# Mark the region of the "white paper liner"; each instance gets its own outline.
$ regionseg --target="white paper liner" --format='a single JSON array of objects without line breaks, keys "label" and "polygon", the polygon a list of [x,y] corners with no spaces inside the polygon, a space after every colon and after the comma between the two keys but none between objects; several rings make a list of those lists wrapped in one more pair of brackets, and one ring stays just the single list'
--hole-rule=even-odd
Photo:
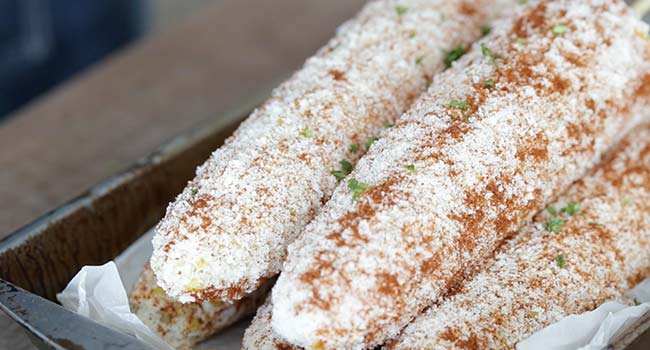
[{"label": "white paper liner", "polygon": [[[113,261],[101,266],[85,266],[56,298],[67,309],[73,311],[112,328],[135,336],[142,341],[159,349],[173,349],[148,328],[130,311],[127,294],[137,282],[145,264],[150,257],[152,252],[151,240],[154,230],[150,230],[130,246]],[[239,322],[220,334],[194,347],[200,349],[239,350],[244,331],[250,322]]]},{"label": "white paper liner", "polygon": [[517,350],[604,350],[616,337],[650,310],[650,279],[646,279],[630,291],[630,295],[640,304],[635,306],[626,305],[616,302],[608,302],[603,304],[595,310],[578,315],[570,315],[551,325],[539,331],[517,345]]}]

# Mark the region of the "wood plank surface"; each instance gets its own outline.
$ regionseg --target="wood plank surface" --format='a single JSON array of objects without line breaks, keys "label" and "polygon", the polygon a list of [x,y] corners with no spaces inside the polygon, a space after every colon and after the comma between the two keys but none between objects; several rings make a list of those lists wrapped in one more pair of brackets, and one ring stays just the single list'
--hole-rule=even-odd
[{"label": "wood plank surface", "polygon": [[[78,195],[88,188],[131,164],[174,136],[253,99],[259,98],[298,67],[333,35],[336,27],[356,12],[364,0],[222,0],[211,3],[180,26],[144,39],[92,68],[80,76],[20,111],[0,126],[0,238]],[[26,337],[0,311],[0,349],[33,349]]]}]

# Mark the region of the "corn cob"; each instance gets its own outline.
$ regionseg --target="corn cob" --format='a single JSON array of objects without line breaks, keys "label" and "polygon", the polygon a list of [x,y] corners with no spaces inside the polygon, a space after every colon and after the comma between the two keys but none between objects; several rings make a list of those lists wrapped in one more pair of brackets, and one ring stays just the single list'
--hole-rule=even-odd
[{"label": "corn cob", "polygon": [[436,76],[430,88],[381,140],[377,141],[351,174],[349,180],[337,188],[319,215],[308,225],[301,237],[289,247],[288,259],[273,292],[272,329],[291,344],[310,349],[361,349],[374,347],[396,336],[405,325],[461,280],[463,273],[492,255],[499,244],[514,233],[539,210],[595,165],[605,150],[620,141],[623,134],[643,120],[644,108],[648,107],[650,60],[645,24],[636,19],[622,1],[600,0],[549,0],[530,5],[524,12],[495,25],[491,34],[479,42],[450,69]]},{"label": "corn cob", "polygon": [[387,349],[406,350],[514,349],[516,344],[541,329],[570,314],[586,312],[609,300],[627,301],[626,291],[645,278],[650,277],[650,125],[646,125],[631,135],[589,176],[577,182],[555,204],[550,206],[519,234],[500,249],[495,262],[462,286],[460,290],[439,304],[430,308],[412,322]]},{"label": "corn cob", "polygon": [[205,340],[244,317],[253,314],[255,310],[263,301],[265,296],[271,285],[270,281],[253,293],[234,304],[217,301],[210,301],[182,304],[168,297],[162,289],[157,286],[153,272],[147,264],[139,279],[133,289],[129,299],[131,309],[148,327],[159,335],[169,344],[175,348],[186,349],[200,342]]},{"label": "corn cob", "polygon": [[344,177],[364,150],[385,125],[392,123],[428,85],[432,76],[464,52],[464,48],[481,35],[481,27],[495,10],[496,0],[467,0],[450,2],[442,0],[381,0],[369,2],[357,17],[340,28],[335,38],[306,63],[304,67],[273,92],[271,98],[248,118],[222,148],[214,152],[209,160],[197,170],[197,175],[169,207],[165,217],[157,226],[151,263],[160,285],[170,296],[183,302],[208,299],[237,300],[255,289],[265,279],[278,273],[286,255],[286,247],[302,230],[329,197],[339,178]]}]

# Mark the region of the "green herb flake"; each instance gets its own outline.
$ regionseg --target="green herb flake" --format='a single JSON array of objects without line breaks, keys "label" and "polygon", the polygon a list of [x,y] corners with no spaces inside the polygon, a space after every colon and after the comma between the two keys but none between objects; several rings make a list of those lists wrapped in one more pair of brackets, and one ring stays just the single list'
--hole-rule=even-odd
[{"label": "green herb flake", "polygon": [[421,57],[416,58],[415,62],[418,66],[419,65],[423,62],[424,58],[424,56],[419,56]]},{"label": "green herb flake", "polygon": [[561,232],[563,228],[565,222],[563,219],[557,218],[553,218],[543,224],[543,228],[548,231],[556,234]]},{"label": "green herb flake", "polygon": [[491,26],[487,25],[483,25],[481,28],[481,36],[483,37],[489,34],[490,33],[492,29]]},{"label": "green herb flake", "polygon": [[344,171],[340,171],[336,170],[338,171],[332,171],[331,174],[332,175],[339,181],[343,180],[348,174],[347,175]]},{"label": "green herb flake", "polygon": [[409,34],[409,39],[411,39],[415,38],[417,33],[415,31],[411,31]]},{"label": "green herb flake", "polygon": [[349,162],[346,160],[344,159],[339,162],[339,163],[344,172],[348,173],[347,174],[351,173],[353,169],[353,165]]},{"label": "green herb flake", "polygon": [[457,60],[461,57],[466,53],[466,51],[462,46],[458,45],[453,49],[447,52],[444,59],[444,62],[447,68],[451,67],[452,63]]},{"label": "green herb flake", "polygon": [[495,54],[487,47],[485,43],[481,43],[480,45],[482,54],[484,57],[488,57],[490,61],[495,67],[498,70],[498,66],[496,60],[501,57],[500,56]]},{"label": "green herb flake", "polygon": [[410,171],[410,172],[415,174],[416,172],[416,170],[415,165],[411,164],[407,165],[406,164],[405,168]]},{"label": "green herb flake", "polygon": [[465,101],[452,100],[449,104],[449,107],[456,108],[463,110],[466,110],[468,107],[468,103]]},{"label": "green herb flake", "polygon": [[300,133],[303,137],[311,138],[313,135],[312,131],[308,128],[304,128]]},{"label": "green herb flake", "polygon": [[629,205],[631,203],[630,200],[631,199],[625,198],[622,200],[622,204],[625,206]]},{"label": "green herb flake", "polygon": [[395,126],[395,124],[391,123],[386,123],[384,126],[384,128],[391,128]]},{"label": "green herb flake", "polygon": [[528,3],[528,0],[518,0],[518,3],[523,5]]},{"label": "green herb flake", "polygon": [[358,200],[363,192],[367,190],[370,186],[366,183],[360,182],[353,178],[349,180],[348,184],[348,188],[353,194],[352,199],[354,200]]},{"label": "green herb flake", "polygon": [[546,210],[549,214],[553,216],[557,216],[558,212],[557,211],[553,206],[548,206],[546,209]]},{"label": "green herb flake", "polygon": [[368,151],[374,142],[375,142],[380,138],[376,137],[370,137],[367,141],[365,145],[366,152],[367,151]]},{"label": "green herb flake", "polygon": [[485,88],[491,89],[495,87],[495,83],[492,79],[488,79],[487,81],[486,79],[485,85],[484,83]]},{"label": "green herb flake", "polygon": [[566,214],[572,216],[578,212],[579,210],[580,212],[580,204],[576,202],[570,202],[567,206],[561,209],[561,212]]},{"label": "green herb flake", "polygon": [[191,191],[191,195],[194,196],[197,194],[198,194],[198,189],[192,189]]},{"label": "green herb flake", "polygon": [[589,222],[588,224],[593,227],[604,227],[604,225],[600,224],[602,223],[594,222]]},{"label": "green herb flake", "polygon": [[404,6],[397,6],[396,5],[395,10],[398,16],[401,16],[407,13],[408,12],[408,8]]},{"label": "green herb flake", "polygon": [[552,33],[556,35],[560,35],[565,34],[569,30],[568,26],[561,24],[556,24],[558,25],[554,25],[552,29]]},{"label": "green herb flake", "polygon": [[521,37],[516,39],[516,43],[521,45],[525,45],[527,44],[527,40],[525,38],[521,38]]},{"label": "green herb flake", "polygon": [[558,254],[560,255],[557,255],[555,260],[558,267],[562,269],[566,267],[566,263],[565,259],[562,254]]},{"label": "green herb flake", "polygon": [[359,150],[359,145],[356,143],[354,143],[349,146],[349,151],[352,153],[357,153]]}]

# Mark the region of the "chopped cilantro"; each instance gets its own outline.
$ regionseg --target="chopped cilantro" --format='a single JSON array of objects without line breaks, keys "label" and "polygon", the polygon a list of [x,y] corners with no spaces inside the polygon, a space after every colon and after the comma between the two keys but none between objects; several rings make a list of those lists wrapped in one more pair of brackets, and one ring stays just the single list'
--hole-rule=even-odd
[{"label": "chopped cilantro", "polygon": [[526,45],[527,41],[525,38],[521,38],[521,37],[516,39],[516,42],[521,45]]},{"label": "chopped cilantro", "polygon": [[466,110],[468,107],[468,103],[465,101],[452,100],[449,104],[449,106],[453,108],[457,108],[462,110]]},{"label": "chopped cilantro", "polygon": [[557,216],[557,214],[558,214],[556,209],[552,206],[548,206],[546,209],[549,214],[553,216]]},{"label": "chopped cilantro", "polygon": [[497,59],[501,57],[497,55],[492,52],[485,44],[486,43],[482,43],[480,45],[481,47],[481,51],[483,56],[488,57],[491,62],[495,67],[495,68],[499,68],[498,67],[496,60]]},{"label": "chopped cilantro", "polygon": [[590,222],[588,224],[591,226],[598,227],[602,227],[605,226],[597,222]]},{"label": "chopped cilantro", "polygon": [[491,32],[492,28],[488,25],[483,25],[481,28],[481,32],[482,36],[486,36],[487,35]]},{"label": "chopped cilantro", "polygon": [[378,137],[370,137],[367,141],[365,145],[366,152],[367,151],[368,151],[373,143],[379,139]]},{"label": "chopped cilantro", "polygon": [[342,170],[335,170],[331,172],[331,175],[335,176],[339,181],[343,179],[352,172],[353,168],[353,165],[349,162],[347,160],[343,159],[344,160],[339,161]]},{"label": "chopped cilantro", "polygon": [[580,209],[580,204],[576,202],[570,202],[567,206],[561,209],[561,212],[566,214],[572,216],[577,213]]},{"label": "chopped cilantro", "polygon": [[528,0],[518,0],[518,3],[524,5],[522,4],[527,4],[528,2]]},{"label": "chopped cilantro", "polygon": [[486,88],[491,89],[495,87],[495,83],[492,79],[488,79],[488,81],[487,79],[484,85]]},{"label": "chopped cilantro", "polygon": [[343,171],[332,171],[331,174],[332,175],[339,181],[343,180],[348,174],[347,174]]},{"label": "chopped cilantro", "polygon": [[349,180],[348,184],[348,188],[353,194],[352,200],[358,200],[363,192],[367,190],[370,186],[366,183],[360,182],[353,178]]},{"label": "chopped cilantro", "polygon": [[444,59],[444,64],[445,62],[446,67],[451,67],[452,63],[457,60],[461,57],[466,53],[466,51],[462,46],[458,45],[453,49],[447,52]]},{"label": "chopped cilantro", "polygon": [[639,301],[635,298],[633,299],[634,305],[635,306],[637,306],[641,305],[641,302]]},{"label": "chopped cilantro", "polygon": [[405,167],[405,168],[411,172],[412,173],[416,173],[416,170],[415,165],[411,164],[410,164]]},{"label": "chopped cilantro", "polygon": [[424,58],[424,56],[419,56],[421,57],[416,58],[415,62],[417,65],[421,64]]},{"label": "chopped cilantro", "polygon": [[624,198],[622,201],[623,205],[626,206],[630,204],[630,200],[628,198]]},{"label": "chopped cilantro", "polygon": [[191,191],[191,195],[193,196],[197,194],[198,193],[198,189],[192,189]]},{"label": "chopped cilantro", "polygon": [[300,134],[305,137],[309,138],[313,136],[313,135],[312,131],[308,128],[304,128],[301,132]]},{"label": "chopped cilantro", "polygon": [[560,35],[565,34],[569,30],[568,26],[561,24],[556,24],[558,25],[554,25],[552,29],[552,33],[556,35]]},{"label": "chopped cilantro", "polygon": [[408,8],[404,6],[396,6],[395,9],[396,12],[398,16],[404,15],[407,11],[408,13]]},{"label": "chopped cilantro", "polygon": [[384,128],[391,128],[395,126],[395,124],[391,123],[386,123],[384,126]]},{"label": "chopped cilantro", "polygon": [[415,31],[411,31],[409,34],[409,39],[412,39],[416,37],[416,33]]},{"label": "chopped cilantro", "polygon": [[352,153],[357,153],[359,149],[359,145],[356,143],[354,143],[349,146],[349,151]]},{"label": "chopped cilantro", "polygon": [[543,226],[544,229],[550,232],[556,233],[556,234],[562,231],[563,226],[565,222],[563,219],[558,218],[554,218],[544,223]]},{"label": "chopped cilantro", "polygon": [[344,159],[339,162],[343,171],[347,172],[347,174],[351,173],[353,169],[353,165],[349,162],[346,160]]},{"label": "chopped cilantro", "polygon": [[556,263],[558,267],[562,269],[566,267],[566,263],[565,259],[562,254],[558,254],[556,258]]}]

